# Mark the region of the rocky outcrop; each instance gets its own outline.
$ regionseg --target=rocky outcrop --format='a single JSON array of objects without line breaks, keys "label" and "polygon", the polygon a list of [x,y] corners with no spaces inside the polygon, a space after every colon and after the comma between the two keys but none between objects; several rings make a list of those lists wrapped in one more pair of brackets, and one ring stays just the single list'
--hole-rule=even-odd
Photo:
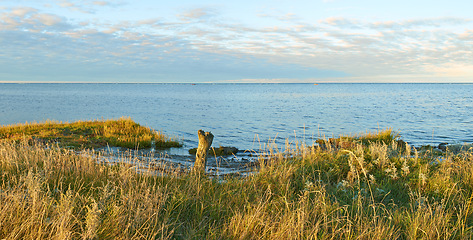
[{"label": "rocky outcrop", "polygon": [[[238,152],[238,148],[234,147],[227,147],[221,146],[217,148],[211,147],[209,151],[209,155],[212,156],[212,155],[219,156],[227,156],[236,154]],[[189,154],[194,155],[196,154],[197,150],[197,148],[191,148],[193,149],[189,149]]]}]

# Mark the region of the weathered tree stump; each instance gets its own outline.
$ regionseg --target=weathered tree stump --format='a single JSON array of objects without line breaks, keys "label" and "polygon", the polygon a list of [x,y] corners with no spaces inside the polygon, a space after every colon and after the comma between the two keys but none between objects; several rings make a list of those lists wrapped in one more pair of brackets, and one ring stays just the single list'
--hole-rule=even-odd
[{"label": "weathered tree stump", "polygon": [[198,132],[199,144],[197,149],[195,162],[192,171],[194,173],[200,174],[205,172],[206,163],[207,159],[207,155],[213,140],[213,134],[209,132],[205,132],[202,130],[198,130]]}]

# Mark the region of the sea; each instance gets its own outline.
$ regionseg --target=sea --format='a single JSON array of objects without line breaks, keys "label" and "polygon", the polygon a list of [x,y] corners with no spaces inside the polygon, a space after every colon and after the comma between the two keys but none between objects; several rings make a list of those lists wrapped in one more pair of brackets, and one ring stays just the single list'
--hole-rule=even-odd
[{"label": "sea", "polygon": [[141,124],[182,140],[185,146],[176,152],[184,154],[191,148],[197,147],[198,141],[197,133],[199,129],[212,132],[214,136],[213,146],[231,146],[247,150],[257,150],[275,146],[282,148],[286,145],[305,144],[313,144],[319,138],[327,138],[373,132],[390,128],[404,140],[414,146],[429,145],[437,145],[442,142],[451,143],[473,143],[473,84],[386,84],[374,83],[358,84],[175,84],[102,84],[42,83],[20,84],[1,83],[0,88],[0,125],[7,125],[29,122],[42,122],[48,120],[71,122],[79,120],[117,119],[121,117],[129,117]]}]

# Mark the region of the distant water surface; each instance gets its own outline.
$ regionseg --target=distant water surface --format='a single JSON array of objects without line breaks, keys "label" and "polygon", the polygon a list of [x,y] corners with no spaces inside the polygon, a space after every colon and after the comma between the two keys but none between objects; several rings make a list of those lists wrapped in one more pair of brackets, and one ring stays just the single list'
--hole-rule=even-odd
[{"label": "distant water surface", "polygon": [[317,138],[325,136],[329,137],[377,130],[389,127],[400,133],[404,140],[414,145],[462,142],[473,142],[473,85],[468,84],[260,84],[61,84],[0,84],[0,125],[48,120],[69,121],[117,118],[124,116],[129,116],[139,123],[184,139],[186,149],[197,146],[197,130],[211,131],[215,135],[214,146],[235,146],[241,149],[260,149],[272,139],[282,146],[288,138],[290,142],[301,141],[311,144]]}]

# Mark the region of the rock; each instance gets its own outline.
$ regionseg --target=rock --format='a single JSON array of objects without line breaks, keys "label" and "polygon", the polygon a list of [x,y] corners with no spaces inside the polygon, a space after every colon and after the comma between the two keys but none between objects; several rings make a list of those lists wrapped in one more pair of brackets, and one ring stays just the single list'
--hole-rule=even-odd
[{"label": "rock", "polygon": [[452,153],[457,154],[461,152],[465,152],[473,150],[472,149],[473,144],[468,144],[464,143],[462,144],[455,144],[449,145],[447,146],[447,150]]},{"label": "rock", "polygon": [[438,146],[439,149],[443,151],[446,151],[447,149],[447,147],[448,143],[440,143]]},{"label": "rock", "polygon": [[215,149],[214,150],[216,155],[220,156],[224,156],[236,154],[238,151],[239,150],[235,147],[224,147],[220,146],[219,148]]},{"label": "rock", "polygon": [[189,149],[188,151],[190,155],[195,155],[197,151],[197,148],[191,148],[193,149]]},{"label": "rock", "polygon": [[[213,155],[220,156],[227,156],[235,154],[238,152],[238,148],[234,147],[227,147],[221,146],[217,148],[211,147],[208,154],[211,156]],[[190,155],[195,155],[197,150],[196,148],[193,148],[188,151]]]},{"label": "rock", "polygon": [[422,145],[422,146],[415,148],[419,151],[431,151],[436,147],[434,147],[430,145]]},{"label": "rock", "polygon": [[407,144],[404,140],[400,139],[396,141],[397,143],[398,148],[400,148],[405,151],[406,149]]}]

